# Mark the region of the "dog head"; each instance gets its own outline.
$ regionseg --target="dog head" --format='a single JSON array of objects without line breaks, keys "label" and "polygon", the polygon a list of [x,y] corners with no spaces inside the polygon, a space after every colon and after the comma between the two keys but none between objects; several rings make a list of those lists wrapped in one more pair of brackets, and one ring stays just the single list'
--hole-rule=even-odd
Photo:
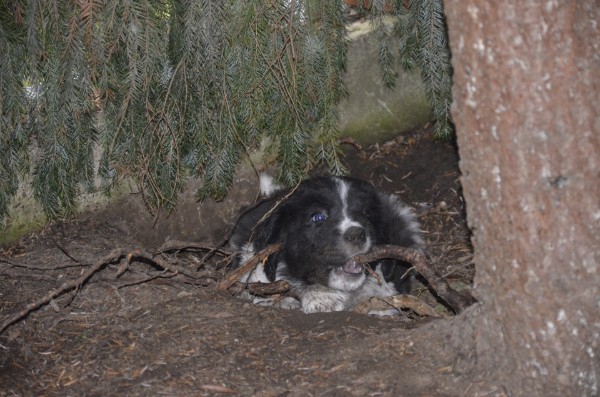
[{"label": "dog head", "polygon": [[[271,196],[252,207],[241,215],[230,239],[230,247],[251,254],[275,243],[281,244],[281,249],[269,258],[264,269],[268,280],[285,279],[300,287],[316,284],[343,291],[353,291],[359,289],[366,281],[365,269],[350,259],[355,255],[367,253],[376,244],[394,244],[416,248],[420,243],[418,228],[410,210],[394,196],[377,193],[369,183],[357,179],[341,177],[317,177],[303,182],[294,188],[287,190],[276,190]],[[267,180],[260,180],[264,190],[273,191]]]}]

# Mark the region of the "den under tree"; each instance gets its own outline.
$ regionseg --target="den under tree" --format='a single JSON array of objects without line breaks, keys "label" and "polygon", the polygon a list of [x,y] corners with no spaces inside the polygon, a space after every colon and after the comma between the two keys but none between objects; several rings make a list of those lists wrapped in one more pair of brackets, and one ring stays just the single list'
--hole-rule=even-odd
[{"label": "den under tree", "polygon": [[[344,173],[336,128],[335,107],[344,96],[345,30],[348,6],[334,1],[102,1],[59,2],[14,0],[0,4],[0,221],[5,217],[21,178],[31,168],[34,194],[48,216],[58,218],[73,214],[79,192],[111,188],[123,178],[134,177],[150,210],[162,217],[171,210],[188,177],[203,179],[199,198],[226,196],[239,162],[267,141],[266,152],[277,158],[277,178],[288,184],[296,183],[318,164],[335,173]],[[380,38],[378,73],[390,87],[395,83],[393,63],[400,62],[404,68],[420,67],[436,121],[437,136],[448,139],[454,132],[460,153],[461,179],[475,254],[476,277],[472,292],[479,301],[458,316],[421,325],[413,348],[427,350],[428,340],[444,340],[450,364],[469,374],[471,384],[453,394],[595,396],[600,388],[600,144],[599,119],[600,66],[598,62],[600,9],[596,1],[506,1],[497,4],[480,0],[369,1],[357,10],[373,20]],[[210,393],[232,393],[230,389],[211,386]],[[157,260],[146,252],[136,251],[140,259]],[[117,251],[115,256],[129,257],[130,251]],[[164,270],[176,265],[164,261]]]}]

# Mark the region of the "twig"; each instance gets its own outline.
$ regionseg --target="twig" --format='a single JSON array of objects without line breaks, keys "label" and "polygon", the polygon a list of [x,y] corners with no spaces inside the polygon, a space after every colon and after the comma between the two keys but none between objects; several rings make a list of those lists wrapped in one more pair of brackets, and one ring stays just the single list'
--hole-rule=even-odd
[{"label": "twig", "polygon": [[56,289],[50,291],[43,297],[27,305],[19,312],[5,320],[0,327],[0,334],[6,330],[9,326],[23,318],[33,311],[50,302],[57,297],[73,289],[78,289],[95,273],[101,269],[106,265],[120,260],[126,258],[129,263],[135,260],[143,259],[149,262],[157,265],[163,269],[172,273],[175,275],[182,274],[195,280],[202,276],[209,277],[214,274],[207,274],[194,274],[178,266],[171,264],[159,256],[150,253],[138,247],[130,249],[122,248],[115,249],[92,265],[86,272],[76,279],[66,281]]},{"label": "twig", "polygon": [[261,217],[252,230],[249,240],[252,240],[253,235],[256,228],[257,227],[262,223],[267,220],[272,213],[284,202],[291,196],[293,195],[300,185],[301,182],[298,182],[293,188],[282,197],[278,199],[276,203]]},{"label": "twig", "polygon": [[357,151],[362,152],[362,147],[359,142],[355,139],[349,136],[344,136],[346,137],[340,137],[338,140],[338,144],[347,144],[353,146]]},{"label": "twig", "polygon": [[142,258],[147,260],[157,265],[162,268],[170,271],[174,273],[179,273],[191,278],[194,279],[198,278],[198,275],[191,272],[179,266],[170,263],[163,259],[159,256],[152,254],[142,249],[138,248],[131,253],[132,258]]},{"label": "twig", "polygon": [[268,246],[256,254],[245,263],[243,265],[229,273],[225,278],[218,283],[217,288],[219,290],[226,290],[230,288],[233,284],[240,280],[243,275],[251,271],[260,263],[264,261],[272,254],[276,252],[280,249],[280,244],[274,244]]},{"label": "twig", "polygon": [[203,244],[188,241],[170,240],[166,242],[158,249],[157,253],[163,253],[169,251],[183,251],[185,250],[208,251],[200,260],[195,267],[196,272],[214,255],[218,254],[225,258],[233,257],[234,253],[222,248],[227,243],[227,239],[213,247]]},{"label": "twig", "polygon": [[66,256],[74,262],[78,264],[81,262],[75,258],[63,247],[56,242],[54,242],[56,247]]},{"label": "twig", "polygon": [[434,269],[427,265],[424,255],[417,250],[413,249],[390,245],[381,245],[374,247],[370,253],[353,257],[357,263],[364,264],[385,258],[399,259],[411,263],[414,267],[427,281],[436,294],[451,306],[457,314],[477,301],[471,295],[465,292],[460,293],[450,287],[446,280],[437,274]]},{"label": "twig", "polygon": [[200,262],[196,267],[196,270],[200,270],[198,269],[209,259],[216,253],[220,253],[223,257],[228,258],[232,258],[235,254],[222,249],[222,248],[227,242],[227,240],[223,240],[220,244],[214,247],[205,254],[202,258]]},{"label": "twig", "polygon": [[195,242],[176,240],[169,240],[162,245],[157,251],[157,253],[161,253],[169,251],[197,250],[202,251],[207,251],[213,253],[217,253],[223,256],[228,256],[232,254],[232,253],[228,251],[221,248],[222,244],[216,247],[213,247]]},{"label": "twig", "polygon": [[11,261],[4,259],[0,259],[0,262],[4,262],[12,267],[16,267],[23,268],[31,270],[37,270],[48,271],[64,269],[69,268],[84,267],[89,266],[89,264],[81,263],[72,264],[66,265],[62,265],[53,267],[35,266],[31,265],[27,265]]},{"label": "twig", "polygon": [[127,250],[120,248],[112,251],[94,264],[83,275],[76,279],[66,281],[58,288],[50,291],[43,297],[29,304],[23,309],[5,321],[0,328],[0,334],[6,330],[9,326],[28,315],[32,311],[48,303],[53,299],[74,288],[78,288],[81,285],[96,272],[104,266],[116,260],[118,260],[130,254]]},{"label": "twig", "polygon": [[368,265],[364,266],[365,270],[372,276],[377,280],[377,284],[380,286],[382,285],[382,281],[378,273],[376,272],[367,264]]},{"label": "twig", "polygon": [[171,273],[167,270],[165,269],[158,274],[152,275],[129,282],[124,283],[116,287],[118,289],[141,284],[151,281],[158,278],[171,278],[177,276],[178,273]]}]

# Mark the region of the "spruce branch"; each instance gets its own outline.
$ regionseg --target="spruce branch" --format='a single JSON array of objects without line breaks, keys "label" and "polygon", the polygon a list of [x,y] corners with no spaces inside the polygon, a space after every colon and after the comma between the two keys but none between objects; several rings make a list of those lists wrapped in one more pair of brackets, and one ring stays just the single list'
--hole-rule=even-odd
[{"label": "spruce branch", "polygon": [[[23,0],[0,3],[0,182],[0,224],[18,187],[20,175],[33,169],[33,193],[48,216],[61,218],[75,211],[78,196],[84,191],[109,190],[122,178],[134,177],[153,214],[173,209],[189,175],[203,180],[200,196],[222,198],[232,184],[235,169],[243,158],[267,141],[266,152],[278,154],[279,179],[291,185],[305,177],[314,165],[323,164],[336,174],[345,173],[338,144],[336,105],[347,95],[343,82],[347,47],[345,10],[343,2],[308,0],[269,3],[261,0],[234,0],[227,2],[204,0],[116,0],[64,2],[36,0]],[[420,65],[440,135],[451,133],[451,69],[441,0],[371,1],[371,16],[380,40],[379,53],[382,78],[390,87],[396,80],[394,65],[399,62],[406,68]],[[382,23],[392,15],[393,25]]]}]

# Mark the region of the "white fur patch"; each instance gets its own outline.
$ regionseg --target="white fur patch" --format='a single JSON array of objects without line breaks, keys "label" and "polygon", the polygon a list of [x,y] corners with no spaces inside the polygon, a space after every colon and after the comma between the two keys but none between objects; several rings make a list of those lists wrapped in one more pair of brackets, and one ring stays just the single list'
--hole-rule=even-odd
[{"label": "white fur patch", "polygon": [[[340,200],[342,204],[342,219],[338,226],[338,228],[342,236],[350,227],[356,227],[365,228],[362,224],[350,218],[347,211],[348,205],[348,194],[349,188],[346,182],[338,178],[335,179]],[[350,257],[359,254],[366,253],[371,247],[371,239],[368,235],[365,244],[358,250],[347,247],[346,253]],[[338,288],[332,284],[330,276],[330,286],[333,288]],[[347,288],[339,288],[340,289],[349,289]]]},{"label": "white fur patch", "polygon": [[342,234],[352,226],[362,227],[361,224],[353,220],[348,216],[347,211],[348,203],[347,205],[348,191],[349,189],[347,183],[341,180],[336,178],[336,183],[339,196],[340,200],[342,204],[342,220],[338,227]]},{"label": "white fur patch", "polygon": [[286,275],[288,271],[287,269],[287,265],[284,261],[280,261],[277,266],[275,279],[278,280],[287,280],[288,282]]},{"label": "white fur patch", "polygon": [[255,255],[254,245],[250,242],[247,243],[242,246],[242,248],[240,254],[240,264],[244,264],[245,263]]},{"label": "white fur patch", "polygon": [[303,313],[330,312],[347,310],[350,306],[350,298],[347,292],[332,289],[319,285],[311,285],[301,292],[301,305]]},{"label": "white fur patch", "polygon": [[[259,263],[255,269],[243,275],[239,280],[244,283],[249,282],[257,282],[270,283],[265,272],[263,263]],[[243,264],[245,263],[255,255],[254,247],[252,243],[247,243],[242,247],[241,254],[241,258],[240,263]]]},{"label": "white fur patch", "polygon": [[342,220],[338,226],[339,229],[342,234],[346,232],[350,227],[354,226],[358,227],[362,227],[363,226],[359,223],[350,219],[346,213],[344,212],[343,216],[344,216]]},{"label": "white fur patch", "polygon": [[280,186],[274,183],[273,177],[265,173],[260,173],[259,178],[260,189],[260,193],[263,197],[267,197],[279,190],[281,190]]},{"label": "white fur patch", "polygon": [[345,291],[351,291],[355,290],[359,288],[365,283],[366,276],[364,272],[359,276],[355,276],[343,274],[338,274],[335,270],[330,272],[328,282],[328,286],[334,289]]},{"label": "white fur patch", "polygon": [[360,291],[358,291],[357,296],[357,300],[360,301],[365,300],[371,297],[388,297],[393,296],[398,294],[393,282],[386,282],[382,273],[379,265],[375,268],[375,273],[377,273],[381,282],[381,286],[378,282],[375,277],[369,276]]}]

